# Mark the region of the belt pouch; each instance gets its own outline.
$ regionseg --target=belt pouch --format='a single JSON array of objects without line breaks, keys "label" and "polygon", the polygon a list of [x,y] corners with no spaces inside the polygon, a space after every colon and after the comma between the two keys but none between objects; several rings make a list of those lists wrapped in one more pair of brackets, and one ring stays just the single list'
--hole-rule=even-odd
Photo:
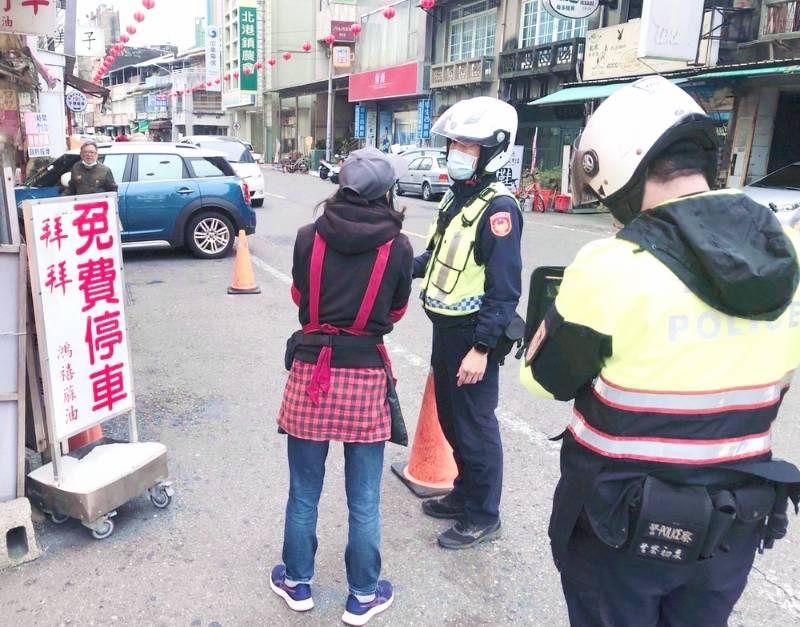
[{"label": "belt pouch", "polygon": [[629,549],[632,554],[641,558],[675,564],[692,563],[698,560],[702,549],[712,513],[712,502],[705,488],[700,486],[678,486],[664,482],[649,475],[643,483],[642,498],[634,533]]},{"label": "belt pouch", "polygon": [[303,334],[303,330],[298,330],[290,336],[286,344],[286,348],[284,358],[285,370],[290,371],[291,370],[297,348],[302,344]]}]

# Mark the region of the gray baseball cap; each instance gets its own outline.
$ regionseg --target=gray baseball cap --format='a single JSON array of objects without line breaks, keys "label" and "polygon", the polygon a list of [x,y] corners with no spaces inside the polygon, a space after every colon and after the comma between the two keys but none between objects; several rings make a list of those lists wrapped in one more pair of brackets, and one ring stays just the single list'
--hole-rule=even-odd
[{"label": "gray baseball cap", "polygon": [[351,152],[342,167],[339,176],[340,188],[351,190],[366,200],[375,200],[385,195],[393,186],[397,180],[408,172],[408,165],[405,159],[396,155],[384,153],[372,146]]}]

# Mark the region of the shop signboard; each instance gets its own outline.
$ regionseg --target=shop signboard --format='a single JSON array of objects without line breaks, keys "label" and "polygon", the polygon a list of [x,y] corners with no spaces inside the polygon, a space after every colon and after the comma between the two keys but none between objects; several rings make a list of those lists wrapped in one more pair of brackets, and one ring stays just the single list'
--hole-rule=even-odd
[{"label": "shop signboard", "polygon": [[419,87],[419,65],[416,61],[402,65],[353,74],[349,75],[349,102],[357,102],[417,95]]},{"label": "shop signboard", "polygon": [[642,58],[681,61],[695,61],[703,20],[703,3],[696,0],[671,0],[667,3],[662,1],[646,0],[643,5],[638,52],[638,56]]},{"label": "shop signboard", "polygon": [[418,139],[429,139],[431,135],[431,116],[432,108],[430,99],[422,99],[418,101],[418,118],[417,129]]},{"label": "shop signboard", "polygon": [[351,50],[349,46],[334,46],[332,50],[333,58],[333,66],[337,68],[343,68],[347,69],[351,67]]},{"label": "shop signboard", "polygon": [[125,296],[116,194],[100,194],[43,201],[25,202],[24,207],[29,257],[46,404],[56,441],[60,441],[108,419],[132,411],[134,403],[131,365],[125,311]]},{"label": "shop signboard", "polygon": [[80,25],[77,27],[76,40],[76,55],[95,58],[102,58],[105,54],[105,36],[102,28],[89,25]]},{"label": "shop signboard", "polygon": [[142,120],[138,121],[138,131],[144,133],[149,131],[150,127],[150,121],[148,120]]},{"label": "shop signboard", "polygon": [[522,171],[522,166],[524,151],[524,146],[518,145],[513,146],[513,153],[508,163],[497,171],[497,177],[511,192],[516,192],[519,188]]},{"label": "shop signboard", "polygon": [[[241,92],[258,92],[258,74],[254,67],[258,57],[257,14],[257,8],[254,0],[240,0],[239,7],[239,64],[240,70],[239,85]],[[245,68],[250,68],[250,73],[245,73]]]},{"label": "shop signboard", "polygon": [[597,10],[600,5],[600,0],[544,0],[543,3],[546,11],[558,19],[583,19],[590,16]]},{"label": "shop signboard", "polygon": [[205,80],[207,84],[205,90],[211,92],[217,92],[221,91],[221,83],[215,83],[221,79],[221,41],[219,27],[214,25],[210,25],[206,27],[205,40]]},{"label": "shop signboard", "polygon": [[332,20],[330,23],[331,25],[330,32],[334,37],[336,42],[346,42],[350,43],[355,42],[355,35],[351,29],[353,22],[347,21]]},{"label": "shop signboard", "polygon": [[56,11],[58,2],[54,0],[4,0],[0,5],[0,32],[20,34],[40,35],[52,37],[57,28]]},{"label": "shop signboard", "polygon": [[366,139],[366,121],[367,115],[366,106],[358,103],[355,107],[355,120],[354,127],[355,133],[354,137],[357,139]]},{"label": "shop signboard", "polygon": [[30,158],[41,157],[50,155],[50,141],[48,121],[48,117],[46,113],[25,112],[24,117],[25,130],[28,146],[28,153]]}]

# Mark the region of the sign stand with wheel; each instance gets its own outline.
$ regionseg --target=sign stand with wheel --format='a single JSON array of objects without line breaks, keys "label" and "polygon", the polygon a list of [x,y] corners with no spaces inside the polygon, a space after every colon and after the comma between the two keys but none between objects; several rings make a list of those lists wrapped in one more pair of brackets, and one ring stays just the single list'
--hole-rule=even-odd
[{"label": "sign stand with wheel", "polygon": [[[116,193],[27,201],[23,204],[33,300],[43,386],[47,436],[51,461],[28,474],[28,496],[56,525],[74,517],[92,531],[93,538],[104,539],[113,534],[116,508],[146,492],[156,508],[168,507],[174,492],[168,478],[166,446],[158,442],[139,442],[134,397],[131,360],[125,314],[125,291]],[[128,441],[104,438],[65,454],[63,448],[69,438],[112,419],[128,415]]]}]

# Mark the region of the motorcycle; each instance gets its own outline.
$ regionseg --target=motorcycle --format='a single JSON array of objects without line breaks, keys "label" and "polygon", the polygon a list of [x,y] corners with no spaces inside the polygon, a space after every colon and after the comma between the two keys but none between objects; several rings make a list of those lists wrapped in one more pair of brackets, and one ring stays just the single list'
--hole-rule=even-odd
[{"label": "motorcycle", "polygon": [[320,160],[319,171],[319,176],[321,180],[327,180],[329,177],[335,166],[329,162],[324,160]]},{"label": "motorcycle", "polygon": [[346,158],[346,155],[335,155],[336,165],[332,165],[332,166],[328,175],[329,180],[334,184],[338,185],[339,181],[339,174],[342,166]]}]

